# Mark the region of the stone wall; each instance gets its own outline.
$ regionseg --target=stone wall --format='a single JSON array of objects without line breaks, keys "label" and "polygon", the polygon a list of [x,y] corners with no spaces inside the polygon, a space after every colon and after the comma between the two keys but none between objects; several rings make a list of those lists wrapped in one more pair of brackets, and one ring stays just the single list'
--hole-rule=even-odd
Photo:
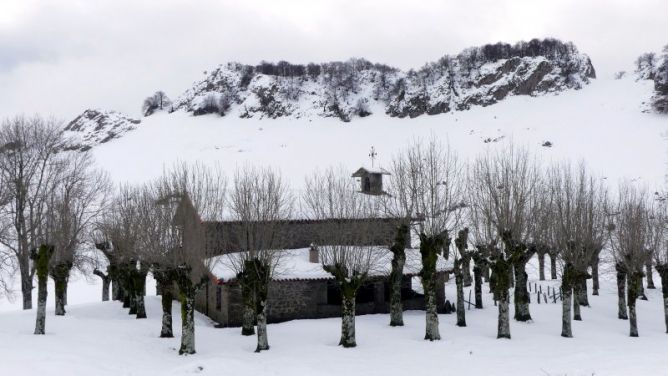
[{"label": "stone wall", "polygon": [[[341,305],[328,302],[328,290],[337,284],[334,280],[322,279],[318,280],[296,280],[272,281],[269,288],[268,315],[268,323],[274,323],[297,319],[311,319],[337,317],[341,316]],[[226,284],[222,285],[208,284],[198,294],[196,301],[196,309],[209,317],[223,327],[237,327],[241,325],[242,319],[242,307],[241,290],[237,284]],[[373,298],[367,297],[367,301],[363,302],[358,301],[356,308],[356,315],[383,313],[389,313],[389,286],[385,278],[380,278],[366,283],[363,287],[373,292]],[[411,276],[404,277],[402,294],[404,310],[425,310],[424,296],[411,291]],[[448,278],[446,273],[439,273],[438,280],[437,300],[439,313],[443,311],[445,300],[444,285]],[[220,294],[220,309],[217,308],[217,294]],[[335,295],[337,291],[329,291]]]}]

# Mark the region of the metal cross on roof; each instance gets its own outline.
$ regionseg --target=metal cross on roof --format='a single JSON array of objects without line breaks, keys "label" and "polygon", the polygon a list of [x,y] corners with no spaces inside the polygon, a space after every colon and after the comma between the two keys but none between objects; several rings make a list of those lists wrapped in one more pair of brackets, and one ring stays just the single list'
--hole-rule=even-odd
[{"label": "metal cross on roof", "polygon": [[374,168],[374,164],[375,158],[377,155],[376,151],[374,146],[372,146],[370,151],[369,156],[371,159],[371,167]]}]

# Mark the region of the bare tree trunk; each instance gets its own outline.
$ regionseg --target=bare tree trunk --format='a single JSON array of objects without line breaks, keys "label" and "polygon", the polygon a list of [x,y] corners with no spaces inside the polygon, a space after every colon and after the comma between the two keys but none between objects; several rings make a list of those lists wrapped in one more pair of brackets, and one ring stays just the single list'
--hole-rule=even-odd
[{"label": "bare tree trunk", "polygon": [[475,309],[483,309],[482,288],[482,275],[481,267],[475,264],[473,270],[474,275],[474,279],[475,301]]},{"label": "bare tree trunk", "polygon": [[[566,283],[562,280],[562,319],[562,330],[561,335],[562,337],[571,338],[572,336],[571,312],[572,288],[568,283]],[[576,304],[574,307],[578,305]]]},{"label": "bare tree trunk", "polygon": [[66,312],[65,310],[66,298],[66,284],[65,280],[60,277],[56,277],[58,278],[54,278],[55,286],[55,315],[60,316],[64,316]]},{"label": "bare tree trunk", "polygon": [[552,280],[556,280],[557,278],[557,257],[556,253],[552,253],[551,255],[550,253],[550,266],[551,278]]},{"label": "bare tree trunk", "polygon": [[599,294],[599,261],[600,263],[599,257],[596,257],[592,263],[591,265],[592,273],[592,295],[594,295],[598,296]]},{"label": "bare tree trunk", "polygon": [[403,271],[405,260],[405,253],[402,258],[395,255],[395,257],[392,261],[392,270],[390,276],[391,285],[390,300],[390,326],[403,326],[403,308],[401,292],[402,291]]},{"label": "bare tree trunk", "polygon": [[195,354],[195,340],[194,305],[195,297],[193,291],[182,292],[181,300],[182,328],[181,344],[179,351],[179,355],[187,354]]},{"label": "bare tree trunk", "polygon": [[578,299],[578,303],[582,306],[589,306],[588,299],[587,287],[587,283],[586,278],[583,278],[578,281],[577,289]]},{"label": "bare tree trunk", "polygon": [[509,323],[509,295],[506,291],[505,295],[504,293],[499,294],[498,307],[498,321],[497,338],[505,338],[510,339],[511,337]]},{"label": "bare tree trunk", "polygon": [[434,279],[426,280],[423,277],[422,281],[425,301],[426,319],[426,323],[425,340],[440,340],[441,338],[439,331],[439,323],[437,311],[436,291]]},{"label": "bare tree trunk", "polygon": [[72,266],[72,262],[60,262],[52,266],[50,271],[55,287],[55,315],[62,316],[66,313],[65,309],[66,301],[67,283]]},{"label": "bare tree trunk", "polygon": [[639,285],[642,284],[642,273],[632,273],[628,275],[627,293],[629,314],[630,334],[631,337],[638,337],[637,319],[636,312],[636,303],[638,296]]},{"label": "bare tree trunk", "polygon": [[[267,317],[266,308],[262,308],[264,309],[258,311],[257,316],[257,346],[255,352],[259,352],[265,350],[269,350],[268,338],[267,329]],[[258,304],[265,306],[267,302],[264,300],[259,300]]]},{"label": "bare tree trunk", "polygon": [[38,279],[38,306],[36,320],[36,324],[34,334],[39,335],[45,334],[46,307],[47,299],[47,287],[49,268],[49,260],[53,252],[53,248],[45,245],[41,245],[33,256],[35,263],[36,272]]},{"label": "bare tree trunk", "polygon": [[172,315],[172,305],[174,296],[173,293],[173,287],[169,284],[162,284],[162,292],[161,299],[163,315],[162,316],[162,326],[160,336],[162,338],[173,338]]},{"label": "bare tree trunk", "polygon": [[23,303],[23,309],[25,310],[32,309],[32,293],[33,285],[32,276],[30,268],[30,263],[28,257],[24,260],[20,260],[19,265]]},{"label": "bare tree trunk", "polygon": [[617,265],[616,268],[617,273],[616,276],[617,280],[618,302],[618,318],[620,319],[627,320],[628,318],[626,304],[626,296],[625,298],[626,290],[626,281],[627,275],[625,270],[621,266]]},{"label": "bare tree trunk", "polygon": [[[425,317],[426,322],[425,335],[424,339],[432,341],[441,339],[439,331],[439,323],[437,311],[436,276],[436,261],[441,248],[449,249],[449,239],[444,239],[439,236],[427,236],[424,234],[420,234],[420,251],[422,259],[422,268],[420,275],[424,291],[425,307],[426,314]],[[442,244],[447,243],[447,247]]]},{"label": "bare tree trunk", "polygon": [[410,234],[408,226],[402,225],[398,227],[396,236],[393,244],[390,249],[393,254],[393,258],[391,264],[391,270],[389,279],[391,284],[390,301],[390,326],[403,326],[403,309],[401,292],[402,288],[403,272],[406,259],[405,250],[408,240]]},{"label": "bare tree trunk", "polygon": [[242,326],[241,335],[248,336],[255,335],[255,322],[256,318],[255,307],[255,299],[254,292],[252,287],[248,281],[242,281],[241,284],[242,299],[243,303],[242,322]]},{"label": "bare tree trunk", "polygon": [[460,327],[466,327],[465,311],[464,296],[463,288],[464,280],[462,266],[460,260],[456,260],[454,269],[457,295],[456,308],[457,321],[456,325]]},{"label": "bare tree trunk", "polygon": [[539,270],[539,279],[540,281],[544,281],[545,279],[545,253],[541,253],[543,252],[539,253],[538,252]]},{"label": "bare tree trunk", "polygon": [[109,299],[109,289],[110,279],[108,274],[106,275],[98,269],[94,269],[93,273],[101,278],[102,282],[102,301],[108,301]]},{"label": "bare tree trunk", "polygon": [[647,288],[650,289],[656,289],[653,279],[652,265],[651,261],[646,264],[646,268]]},{"label": "bare tree trunk", "polygon": [[668,264],[661,264],[654,266],[659,273],[661,279],[662,289],[662,293],[664,305],[664,314],[666,329],[666,333],[668,333]]},{"label": "bare tree trunk", "polygon": [[341,336],[339,344],[340,345],[346,348],[352,347],[356,347],[355,326],[355,294],[344,294],[342,296],[342,317]]},{"label": "bare tree trunk", "polygon": [[137,319],[142,319],[147,317],[145,307],[145,298],[146,281],[147,271],[139,270],[134,273],[133,281],[135,296],[135,303]]},{"label": "bare tree trunk", "polygon": [[267,327],[267,314],[268,292],[270,277],[270,271],[271,265],[258,264],[256,265],[258,280],[256,283],[256,295],[257,303],[256,307],[257,321],[257,346],[255,352],[259,352],[269,350]]},{"label": "bare tree trunk", "polygon": [[463,286],[466,287],[470,287],[472,284],[472,278],[470,269],[470,263],[471,257],[467,255],[468,256],[462,257],[462,265],[463,281]]},{"label": "bare tree trunk", "polygon": [[518,321],[528,321],[532,320],[529,309],[530,300],[530,296],[527,288],[528,278],[526,271],[525,272],[526,263],[521,261],[513,263],[513,269],[515,270],[516,286],[514,291],[515,311],[514,319]]},{"label": "bare tree trunk", "polygon": [[[576,279],[573,284],[573,294],[572,292],[573,298],[573,320],[580,321],[582,321],[580,306],[579,300],[578,287],[579,283]],[[564,293],[562,290],[562,294]]]}]

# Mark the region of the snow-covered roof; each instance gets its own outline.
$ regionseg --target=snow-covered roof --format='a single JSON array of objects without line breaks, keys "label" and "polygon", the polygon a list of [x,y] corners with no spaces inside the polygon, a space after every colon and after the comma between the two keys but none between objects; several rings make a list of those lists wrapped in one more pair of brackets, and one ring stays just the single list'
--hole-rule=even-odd
[{"label": "snow-covered roof", "polygon": [[[273,280],[278,281],[303,280],[320,280],[333,279],[333,276],[324,270],[321,263],[315,263],[309,262],[309,248],[300,248],[302,249],[284,250],[274,272]],[[236,279],[236,273],[234,268],[235,262],[240,257],[240,253],[230,253],[225,255],[215,257],[212,263],[212,274],[217,278],[219,283],[229,282]],[[392,253],[385,247],[377,247],[381,255],[380,260],[376,268],[370,273],[370,277],[380,277],[389,275],[391,268]],[[419,249],[406,249],[406,261],[404,269],[404,275],[414,276],[418,274],[422,267]],[[453,267],[452,260],[446,260],[439,255],[437,262],[437,272],[450,272]]]},{"label": "snow-covered roof", "polygon": [[385,169],[381,167],[377,168],[370,168],[366,167],[362,166],[364,167],[360,167],[357,171],[352,174],[352,177],[360,177],[364,175],[365,174],[373,174],[390,175],[390,173]]}]

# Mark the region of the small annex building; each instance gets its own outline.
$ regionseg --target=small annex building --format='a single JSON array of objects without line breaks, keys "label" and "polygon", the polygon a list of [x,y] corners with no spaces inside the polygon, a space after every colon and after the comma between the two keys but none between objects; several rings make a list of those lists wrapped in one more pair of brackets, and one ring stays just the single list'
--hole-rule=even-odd
[{"label": "small annex building", "polygon": [[[268,323],[274,323],[297,319],[311,319],[341,316],[341,296],[337,281],[328,273],[324,271],[318,259],[316,248],[301,248],[283,251],[284,255],[274,277],[270,283],[268,299]],[[230,258],[236,257],[234,253],[228,253],[217,258],[213,263],[213,279],[199,295],[196,304],[197,309],[224,327],[241,327],[243,307],[240,287],[235,280],[235,275]],[[385,251],[381,263],[358,292],[356,299],[356,314],[389,313],[390,289],[388,278],[393,254],[384,246],[381,251]],[[418,249],[406,249],[407,257],[402,284],[402,300],[404,310],[424,310],[425,306],[421,285],[417,277],[421,267],[421,257]],[[444,285],[452,268],[451,263],[440,256],[437,266],[437,297],[439,313],[444,311],[445,298]]]}]

